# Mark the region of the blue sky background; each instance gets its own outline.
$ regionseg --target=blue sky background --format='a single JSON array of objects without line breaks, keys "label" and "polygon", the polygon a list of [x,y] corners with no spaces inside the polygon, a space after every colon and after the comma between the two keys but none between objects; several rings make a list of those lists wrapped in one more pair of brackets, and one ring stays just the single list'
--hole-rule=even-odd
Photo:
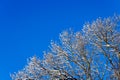
[{"label": "blue sky background", "polygon": [[120,14],[120,0],[0,0],[0,80],[11,80],[9,74],[17,71],[23,68],[26,63],[26,59],[34,55],[35,54],[39,56],[43,55],[42,51],[47,50],[51,40],[58,40],[59,34],[62,31],[71,27],[76,31],[81,30],[82,27],[85,22],[94,20],[99,17],[104,17],[113,16],[115,12],[116,14]]}]

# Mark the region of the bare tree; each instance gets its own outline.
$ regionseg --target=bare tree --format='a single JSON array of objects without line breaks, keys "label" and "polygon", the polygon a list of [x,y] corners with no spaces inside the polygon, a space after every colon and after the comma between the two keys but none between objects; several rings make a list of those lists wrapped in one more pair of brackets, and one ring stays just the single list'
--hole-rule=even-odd
[{"label": "bare tree", "polygon": [[105,80],[120,80],[120,30],[119,26],[120,18],[119,16],[112,16],[114,17],[105,18],[103,19],[99,18],[91,23],[89,23],[85,24],[83,28],[83,32],[73,32],[71,29],[67,31],[63,31],[60,35],[60,40],[58,43],[52,41],[49,50],[50,51],[44,52],[44,58],[42,59],[40,59],[35,56],[29,59],[28,63],[23,70],[19,71],[18,72],[11,75],[12,79],[15,80],[28,80],[26,79],[33,80],[46,80],[44,79],[51,80]]},{"label": "bare tree", "polygon": [[[119,80],[120,80],[120,24],[119,26],[120,22],[120,16],[114,16],[112,17],[107,18],[103,19],[99,18],[95,21],[91,23],[93,24],[85,24],[83,31],[84,31],[85,35],[88,40],[90,44],[96,48],[96,52],[98,55],[102,54],[105,62],[104,64],[106,65],[106,70],[107,68],[111,71],[108,73],[113,73],[109,75],[111,76],[107,76],[112,78],[114,77]],[[101,56],[100,57],[101,59]]]}]

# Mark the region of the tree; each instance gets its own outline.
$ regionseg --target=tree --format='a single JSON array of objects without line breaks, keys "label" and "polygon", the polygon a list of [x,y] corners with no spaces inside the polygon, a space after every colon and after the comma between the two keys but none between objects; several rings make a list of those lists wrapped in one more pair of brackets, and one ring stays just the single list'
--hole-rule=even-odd
[{"label": "tree", "polygon": [[51,80],[107,80],[120,80],[120,29],[119,25],[120,20],[120,16],[114,16],[112,17],[105,18],[103,19],[99,18],[91,23],[89,23],[85,24],[83,28],[83,32],[77,31],[79,32],[73,32],[71,29],[67,31],[63,31],[60,35],[60,39],[59,43],[55,42],[52,41],[48,52],[44,52],[44,58],[42,59],[37,58],[39,57],[34,56],[30,58],[29,57],[28,63],[23,70],[19,71],[18,72],[11,75],[12,79],[15,80],[46,80],[44,79]]},{"label": "tree", "polygon": [[[105,63],[103,63],[107,66],[105,67],[109,67],[110,71],[109,73],[113,73],[108,77],[112,77],[112,76],[119,80],[120,80],[120,25],[119,27],[120,21],[120,16],[113,16],[111,19],[110,17],[102,20],[101,18],[100,20],[100,18],[95,21],[91,24],[86,24],[84,28],[85,35],[87,38],[90,44],[97,48],[96,53],[101,54],[104,56]],[[100,57],[101,59],[101,56]]]}]

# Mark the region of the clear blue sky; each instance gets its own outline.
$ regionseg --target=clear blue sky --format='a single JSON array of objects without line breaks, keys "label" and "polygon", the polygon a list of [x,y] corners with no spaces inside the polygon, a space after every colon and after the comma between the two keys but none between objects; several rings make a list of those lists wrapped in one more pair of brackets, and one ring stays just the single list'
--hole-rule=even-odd
[{"label": "clear blue sky", "polygon": [[39,56],[43,55],[42,51],[47,50],[51,40],[58,40],[58,36],[60,32],[71,27],[76,31],[81,30],[82,27],[85,22],[94,20],[99,17],[106,17],[114,15],[114,13],[119,14],[120,14],[120,0],[37,0],[0,0],[0,80],[11,80],[9,74],[17,71],[23,68],[26,63],[26,59],[31,56],[35,54]]}]

